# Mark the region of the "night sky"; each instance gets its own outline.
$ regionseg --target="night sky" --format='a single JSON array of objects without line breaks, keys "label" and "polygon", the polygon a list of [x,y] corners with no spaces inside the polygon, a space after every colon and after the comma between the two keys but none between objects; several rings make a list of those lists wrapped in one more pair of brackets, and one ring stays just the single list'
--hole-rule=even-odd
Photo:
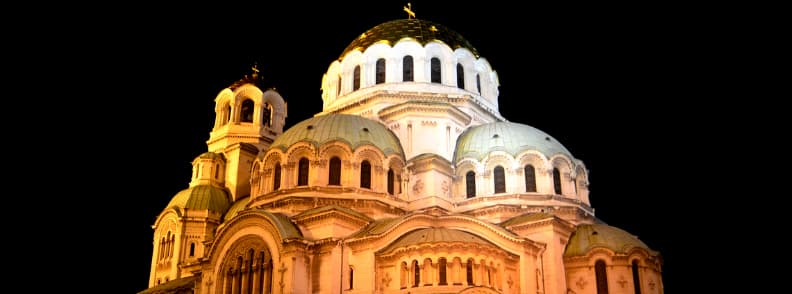
[{"label": "night sky", "polygon": [[[407,18],[402,1],[332,1],[322,4],[295,3],[273,5],[266,0],[244,6],[213,4],[209,6],[193,3],[184,9],[141,7],[113,8],[114,12],[128,12],[122,16],[103,13],[86,29],[99,31],[105,24],[109,34],[89,34],[94,38],[80,55],[100,61],[90,64],[102,70],[81,86],[102,90],[93,92],[90,104],[107,109],[84,123],[105,122],[113,131],[91,130],[91,139],[101,141],[101,152],[107,152],[106,160],[99,159],[93,181],[109,201],[107,221],[116,227],[105,234],[123,245],[123,255],[113,247],[109,248],[123,269],[101,271],[87,280],[105,280],[127,294],[146,289],[149,276],[154,220],[176,193],[188,187],[192,160],[204,151],[214,120],[214,99],[221,90],[249,73],[253,63],[257,63],[266,82],[277,89],[288,104],[287,128],[321,111],[320,80],[330,64],[359,34],[385,21]],[[678,200],[694,197],[685,193],[690,170],[677,162],[687,160],[679,149],[696,152],[694,144],[686,142],[691,132],[685,121],[691,109],[680,106],[696,96],[687,90],[694,77],[687,49],[692,38],[679,27],[682,17],[671,7],[643,5],[564,4],[550,5],[523,4],[519,7],[484,1],[470,7],[459,4],[440,5],[435,1],[412,1],[412,6],[418,18],[440,23],[464,36],[494,68],[500,80],[500,113],[510,121],[531,125],[555,137],[577,158],[585,163],[590,172],[590,202],[601,220],[632,233],[663,255],[666,293],[680,292],[685,264],[679,244],[683,244],[687,229],[668,225],[687,213],[677,208]]]}]

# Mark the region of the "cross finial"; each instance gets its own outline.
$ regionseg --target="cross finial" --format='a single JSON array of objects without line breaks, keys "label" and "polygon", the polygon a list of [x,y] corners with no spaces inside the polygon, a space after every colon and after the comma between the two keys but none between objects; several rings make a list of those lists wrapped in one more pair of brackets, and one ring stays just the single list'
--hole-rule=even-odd
[{"label": "cross finial", "polygon": [[408,15],[408,19],[415,19],[416,17],[416,16],[413,10],[412,12],[411,5],[411,3],[408,2],[407,6],[403,7],[403,9]]},{"label": "cross finial", "polygon": [[252,72],[253,70],[252,77],[253,79],[257,79],[260,71],[258,68],[257,62],[254,62],[253,66],[251,68]]}]

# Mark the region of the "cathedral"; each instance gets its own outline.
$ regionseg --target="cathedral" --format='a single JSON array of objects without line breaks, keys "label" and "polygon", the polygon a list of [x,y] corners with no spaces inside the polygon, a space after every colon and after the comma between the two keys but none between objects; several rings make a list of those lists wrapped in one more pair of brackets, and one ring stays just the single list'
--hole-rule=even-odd
[{"label": "cathedral", "polygon": [[493,67],[464,36],[436,22],[411,17],[379,24],[357,36],[329,66],[321,81],[322,111],[284,130],[288,101],[273,89],[265,89],[257,70],[219,91],[215,99],[215,120],[207,142],[207,151],[194,157],[188,188],[176,193],[154,221],[149,287],[138,293],[496,293],[596,294],[609,293],[652,294],[663,293],[662,256],[632,234],[598,220],[590,204],[587,166],[549,134],[528,125],[511,122],[499,113],[499,79]]}]

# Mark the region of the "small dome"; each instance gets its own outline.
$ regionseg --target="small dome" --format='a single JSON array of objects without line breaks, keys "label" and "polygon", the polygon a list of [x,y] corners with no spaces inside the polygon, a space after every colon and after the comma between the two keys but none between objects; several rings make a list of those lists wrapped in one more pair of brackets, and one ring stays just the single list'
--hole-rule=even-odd
[{"label": "small dome", "polygon": [[306,141],[318,147],[328,142],[336,140],[346,142],[353,150],[362,145],[370,144],[378,148],[387,156],[392,153],[403,155],[403,151],[398,138],[381,123],[357,115],[341,114],[328,114],[307,119],[295,125],[286,131],[271,144],[271,148],[279,148],[284,151],[297,142]]},{"label": "small dome", "polygon": [[527,150],[535,150],[540,152],[548,158],[559,153],[564,154],[572,158],[571,153],[561,144],[551,136],[533,127],[523,124],[508,122],[495,122],[472,127],[461,134],[457,141],[454,157],[454,162],[458,162],[465,158],[473,158],[480,160],[493,151],[503,151],[515,156],[520,153]]},{"label": "small dome", "polygon": [[442,25],[430,21],[415,19],[401,19],[383,23],[372,28],[362,34],[351,43],[343,52],[340,57],[341,60],[348,53],[356,49],[364,51],[371,45],[385,41],[392,46],[399,41],[405,38],[413,39],[422,45],[426,45],[429,41],[439,41],[447,45],[453,50],[460,48],[467,48],[474,56],[479,57],[478,51],[465,39],[459,34]]},{"label": "small dome", "polygon": [[621,229],[603,224],[583,224],[578,226],[566,247],[563,257],[580,256],[586,255],[590,250],[600,247],[609,249],[617,253],[627,254],[634,247],[642,248],[650,252],[654,252],[644,243],[635,236]]},{"label": "small dome", "polygon": [[446,243],[474,243],[484,245],[492,245],[491,243],[480,237],[464,231],[444,228],[427,228],[416,230],[406,234],[382,250],[383,253],[387,253],[399,248],[402,248],[414,245],[443,242]]},{"label": "small dome", "polygon": [[233,203],[227,211],[224,217],[224,221],[227,221],[233,218],[236,214],[245,209],[251,197],[245,197],[241,199],[239,199]]},{"label": "small dome", "polygon": [[207,210],[219,213],[225,213],[230,206],[230,202],[226,192],[224,189],[210,185],[198,185],[181,191],[176,194],[169,203],[167,207],[175,207],[197,210]]}]

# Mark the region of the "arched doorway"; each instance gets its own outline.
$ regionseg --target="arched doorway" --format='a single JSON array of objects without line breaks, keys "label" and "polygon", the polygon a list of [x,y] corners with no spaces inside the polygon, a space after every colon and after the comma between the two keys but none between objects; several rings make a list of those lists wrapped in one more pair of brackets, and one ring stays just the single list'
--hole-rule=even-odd
[{"label": "arched doorway", "polygon": [[272,293],[272,254],[263,239],[254,235],[248,235],[237,240],[223,258],[220,265],[219,271],[216,275],[215,289],[214,293],[246,293],[261,294]]}]

